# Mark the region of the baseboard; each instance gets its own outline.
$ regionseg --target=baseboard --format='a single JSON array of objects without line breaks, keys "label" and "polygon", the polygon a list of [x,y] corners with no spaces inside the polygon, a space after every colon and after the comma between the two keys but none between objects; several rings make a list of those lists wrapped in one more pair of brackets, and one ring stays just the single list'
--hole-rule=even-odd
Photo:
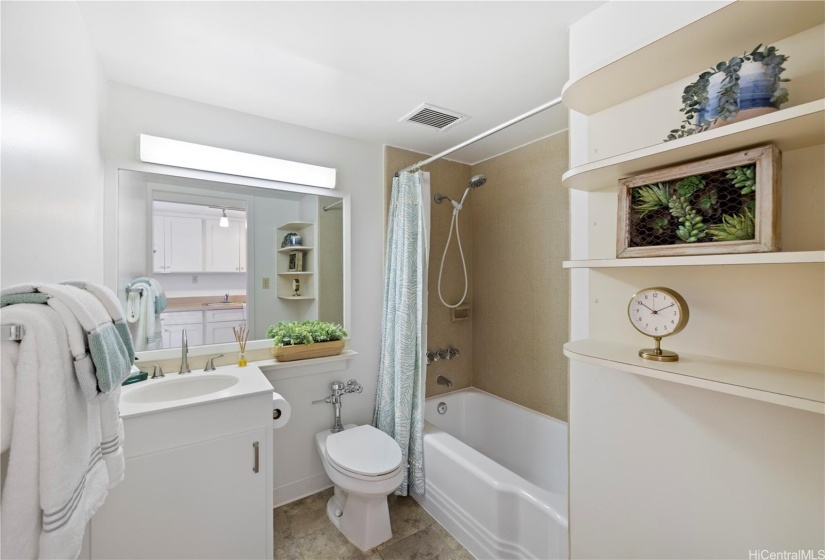
[{"label": "baseboard", "polygon": [[324,490],[333,486],[332,482],[325,473],[320,473],[280,487],[273,489],[273,508],[278,507]]}]

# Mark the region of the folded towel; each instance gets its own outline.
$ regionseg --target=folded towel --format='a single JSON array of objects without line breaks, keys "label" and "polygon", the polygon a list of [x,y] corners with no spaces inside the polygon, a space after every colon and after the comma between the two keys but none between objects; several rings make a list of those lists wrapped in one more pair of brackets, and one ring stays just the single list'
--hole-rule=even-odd
[{"label": "folded towel", "polygon": [[48,299],[48,295],[37,293],[19,293],[17,294],[7,294],[0,296],[0,308],[15,304],[26,303],[44,304]]},{"label": "folded towel", "polygon": [[131,287],[139,290],[140,298],[137,312],[138,314],[138,320],[137,324],[134,328],[135,334],[135,346],[138,351],[161,349],[163,347],[162,340],[161,325],[158,319],[157,306],[157,292],[150,281],[151,279],[144,278],[140,283],[136,280],[131,283]]},{"label": "folded towel", "polygon": [[168,304],[167,297],[160,283],[152,277],[141,277],[134,280],[130,283],[130,287],[137,287],[138,284],[148,284],[154,291],[154,310],[156,315],[159,315],[167,308]]},{"label": "folded towel", "polygon": [[129,328],[124,319],[124,311],[115,293],[107,287],[92,282],[78,281],[64,283],[84,289],[92,293],[104,307],[109,315],[123,343],[130,355],[134,355],[134,351],[131,334]]},{"label": "folded towel", "polygon": [[99,391],[108,394],[119,385],[128,376],[131,366],[134,362],[134,352],[125,322],[126,336],[116,327],[106,309],[92,293],[72,286],[59,284],[42,284],[35,286],[38,292],[48,294],[50,298],[62,301],[76,318],[86,333],[91,357],[95,367],[95,374]]},{"label": "folded towel", "polygon": [[126,311],[127,323],[136,323],[139,319],[140,315],[139,311],[140,305],[140,292],[136,291],[130,291],[127,295]]},{"label": "folded towel", "polygon": [[[0,531],[0,555],[4,558],[75,558],[79,554],[86,524],[105,499],[110,482],[105,456],[111,447],[104,444],[100,406],[88,403],[72,371],[72,356],[63,322],[55,310],[45,305],[19,304],[4,309],[3,321],[24,325],[26,334],[21,342],[2,341],[2,392],[5,398],[10,391],[14,400],[9,459],[0,507],[3,521]],[[106,431],[111,434],[116,427],[108,425]],[[4,434],[7,411],[4,405]]]},{"label": "folded towel", "polygon": [[110,394],[99,392],[95,366],[91,357],[87,350],[86,333],[76,317],[65,303],[58,298],[51,298],[48,303],[59,315],[67,332],[69,347],[74,359],[74,371],[84,395],[89,402],[97,403],[102,402],[110,398]]}]

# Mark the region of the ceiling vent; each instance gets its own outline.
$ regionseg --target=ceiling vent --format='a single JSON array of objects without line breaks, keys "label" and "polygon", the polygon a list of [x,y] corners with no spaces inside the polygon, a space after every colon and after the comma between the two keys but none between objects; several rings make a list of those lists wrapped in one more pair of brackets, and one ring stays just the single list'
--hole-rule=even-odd
[{"label": "ceiling vent", "polygon": [[437,129],[443,131],[456,125],[468,119],[468,116],[460,113],[428,104],[423,104],[401,119],[401,122],[410,122]]}]

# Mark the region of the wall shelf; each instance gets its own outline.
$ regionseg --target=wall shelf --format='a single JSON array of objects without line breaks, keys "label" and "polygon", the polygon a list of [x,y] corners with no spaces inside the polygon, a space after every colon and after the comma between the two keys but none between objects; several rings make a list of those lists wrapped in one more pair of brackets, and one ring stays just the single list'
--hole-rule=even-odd
[{"label": "wall shelf", "polygon": [[563,261],[563,268],[567,269],[582,268],[614,268],[684,266],[745,265],[772,264],[825,264],[825,251],[801,251],[799,252],[782,252],[760,253],[704,255],[673,257],[610,259],[577,260]]},{"label": "wall shelf", "polygon": [[290,296],[278,295],[278,298],[288,300],[314,300],[315,298],[316,297],[310,296]]},{"label": "wall shelf", "polygon": [[711,155],[734,151],[763,144],[774,143],[784,152],[825,143],[825,98],[814,101],[680,139],[655,145],[593,162],[568,170],[562,177],[562,186],[587,192],[616,186],[619,179],[662,167],[679,164]]},{"label": "wall shelf", "polygon": [[[588,115],[595,113],[694,74],[698,74],[711,64],[755,47],[757,42],[769,44],[822,24],[825,19],[825,14],[821,2],[756,2],[739,0],[723,7],[704,17],[673,32],[663,31],[663,35],[639,47],[616,56],[604,64],[585,73],[571,78],[563,88],[562,101],[567,108]],[[696,40],[700,37],[714,40]]]},{"label": "wall shelf", "polygon": [[295,276],[302,275],[306,276],[314,274],[313,272],[291,272],[287,271],[289,272],[279,272],[278,275],[281,276]]},{"label": "wall shelf", "polygon": [[282,225],[276,229],[283,230],[291,230],[295,231],[303,229],[315,225],[311,222],[295,221],[297,222],[289,222]]},{"label": "wall shelf", "polygon": [[286,247],[280,248],[278,250],[279,253],[286,253],[294,251],[309,251],[313,250],[313,247],[307,246],[290,246]]},{"label": "wall shelf", "polygon": [[593,339],[585,339],[566,343],[563,352],[569,359],[654,378],[818,413],[825,414],[825,374],[778,368],[679,352],[680,360],[676,362],[654,362],[640,358],[637,351],[645,345],[643,340],[637,345]]}]

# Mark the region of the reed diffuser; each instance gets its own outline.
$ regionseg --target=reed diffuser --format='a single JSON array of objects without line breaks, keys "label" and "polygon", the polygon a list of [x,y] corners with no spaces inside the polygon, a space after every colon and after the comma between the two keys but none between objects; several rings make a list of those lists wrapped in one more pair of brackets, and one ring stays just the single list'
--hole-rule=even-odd
[{"label": "reed diffuser", "polygon": [[246,326],[239,327],[233,327],[233,331],[235,336],[236,341],[239,345],[240,351],[238,358],[238,366],[243,367],[247,366],[247,361],[245,355],[245,350],[249,332]]}]

